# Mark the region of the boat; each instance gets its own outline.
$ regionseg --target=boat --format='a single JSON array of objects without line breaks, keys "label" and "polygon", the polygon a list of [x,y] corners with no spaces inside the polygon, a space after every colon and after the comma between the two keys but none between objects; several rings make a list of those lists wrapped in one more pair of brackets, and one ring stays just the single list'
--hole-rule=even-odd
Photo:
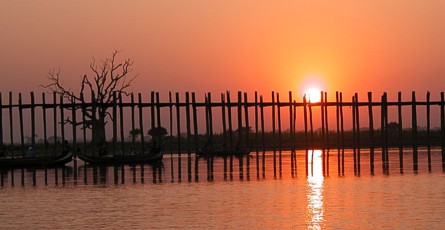
[{"label": "boat", "polygon": [[71,151],[58,155],[36,156],[14,157],[16,158],[8,157],[0,157],[0,168],[39,168],[63,166],[64,165],[72,160],[73,155]]},{"label": "boat", "polygon": [[94,156],[82,153],[78,153],[78,158],[88,163],[93,164],[134,164],[155,163],[162,162],[163,157],[163,153],[162,149],[156,149],[146,153],[140,153],[125,155],[112,155]]},{"label": "boat", "polygon": [[248,148],[244,149],[226,150],[207,150],[203,148],[198,148],[197,151],[197,156],[199,157],[203,157],[205,158],[213,156],[227,157],[230,156],[240,157],[246,155],[247,155],[252,151]]}]

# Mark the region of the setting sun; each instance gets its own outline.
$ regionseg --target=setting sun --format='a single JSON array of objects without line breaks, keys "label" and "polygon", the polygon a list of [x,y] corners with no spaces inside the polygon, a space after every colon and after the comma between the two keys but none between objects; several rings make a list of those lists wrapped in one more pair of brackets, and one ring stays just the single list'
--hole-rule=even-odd
[{"label": "setting sun", "polygon": [[313,88],[309,88],[305,93],[305,94],[307,98],[308,102],[320,102],[321,98],[321,90],[317,89],[319,88],[311,87]]}]

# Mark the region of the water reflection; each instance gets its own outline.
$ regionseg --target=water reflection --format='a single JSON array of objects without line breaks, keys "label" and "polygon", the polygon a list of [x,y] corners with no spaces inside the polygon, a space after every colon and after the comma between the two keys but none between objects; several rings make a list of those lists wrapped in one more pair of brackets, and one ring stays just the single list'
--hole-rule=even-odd
[{"label": "water reflection", "polygon": [[[86,164],[79,167],[79,176],[83,178],[83,184],[109,184],[114,183],[115,185],[120,184],[125,184],[127,180],[131,181],[133,183],[145,183],[146,179],[151,179],[152,183],[163,183],[163,177],[164,165],[161,163],[157,164],[142,164],[124,165],[120,164],[112,165],[90,165]],[[146,170],[149,174],[151,175],[146,174]]]},{"label": "water reflection", "polygon": [[[379,166],[385,164],[380,158],[380,151],[360,151],[361,161],[365,164],[358,170],[353,156],[354,152],[350,150],[333,151],[323,150],[299,150],[278,152],[268,151],[260,151],[252,152],[250,156],[238,157],[231,157],[197,158],[194,154],[188,155],[166,155],[161,165],[140,164],[136,165],[91,165],[79,160],[75,160],[60,168],[36,169],[0,169],[0,187],[58,185],[82,184],[86,185],[107,184],[163,183],[168,182],[174,183],[206,181],[261,180],[273,179],[275,180],[298,179],[298,175],[306,175],[307,190],[311,197],[308,201],[311,209],[316,207],[317,194],[322,195],[324,178],[330,175],[330,171],[342,177],[349,175],[361,176],[393,173],[402,173],[398,157],[390,157],[385,170],[380,171],[374,164]],[[431,164],[427,158],[427,152],[419,152],[419,172],[432,173],[436,171],[442,171],[442,154],[441,149],[431,149]],[[404,165],[412,163],[412,152],[403,152]],[[398,150],[389,150],[392,155],[399,154]]]},{"label": "water reflection", "polygon": [[323,151],[319,150],[308,150],[308,173],[306,185],[307,203],[306,222],[308,226],[308,229],[321,229],[325,220],[324,218],[323,191],[324,180],[323,169]]}]

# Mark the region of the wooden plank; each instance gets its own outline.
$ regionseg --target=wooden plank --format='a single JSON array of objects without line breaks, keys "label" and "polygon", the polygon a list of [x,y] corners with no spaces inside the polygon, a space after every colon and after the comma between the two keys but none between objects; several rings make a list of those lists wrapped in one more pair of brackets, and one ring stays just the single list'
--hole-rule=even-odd
[{"label": "wooden plank", "polygon": [[381,139],[381,144],[382,150],[381,148],[382,156],[382,169],[385,170],[385,164],[387,163],[386,159],[386,155],[385,153],[386,149],[385,142],[386,138],[385,135],[385,128],[386,130],[385,123],[385,107],[384,102],[385,104],[385,99],[384,95],[382,95],[381,100]]},{"label": "wooden plank", "polygon": [[441,130],[441,142],[442,152],[441,150],[442,156],[442,169],[445,173],[445,96],[444,92],[441,92],[440,96],[441,96],[440,106],[440,110]]},{"label": "wooden plank", "polygon": [[193,114],[192,112],[193,120],[193,129],[195,146],[195,150],[196,152],[198,151],[199,141],[198,124],[197,108],[196,101],[195,93],[193,91],[192,93],[192,108]]},{"label": "wooden plank", "polygon": [[73,139],[72,144],[72,150],[74,155],[78,152],[75,152],[77,145],[77,129],[76,131],[77,125],[76,108],[75,102],[76,104],[76,102],[74,97],[71,98],[71,102],[72,120],[71,124],[72,128],[72,135]]},{"label": "wooden plank", "polygon": [[308,107],[309,115],[309,125],[310,129],[311,143],[311,149],[314,149],[315,145],[315,141],[314,132],[313,124],[312,107],[312,102],[309,101]]},{"label": "wooden plank", "polygon": [[415,91],[413,91],[412,94],[412,136],[413,156],[413,169],[414,171],[418,171],[418,157],[417,138],[417,108]]},{"label": "wooden plank", "polygon": [[64,100],[63,95],[60,95],[60,116],[61,121],[60,123],[61,131],[62,145],[65,141],[65,125],[64,108]]},{"label": "wooden plank", "polygon": [[138,93],[138,97],[139,109],[138,107],[139,115],[139,128],[141,132],[141,145],[140,149],[141,153],[144,153],[145,151],[145,146],[144,133],[144,129],[143,114],[142,97],[141,93]]},{"label": "wooden plank", "polygon": [[42,114],[43,130],[44,150],[44,154],[46,155],[48,154],[48,150],[49,144],[47,138],[48,140],[47,131],[47,122],[46,105],[46,94],[44,93],[42,93],[42,110],[43,116]]},{"label": "wooden plank", "polygon": [[35,101],[34,92],[30,92],[31,104],[31,146],[35,151],[35,145],[36,141],[35,139],[36,135],[35,120]]},{"label": "wooden plank", "polygon": [[11,157],[13,158],[15,157],[14,150],[14,136],[13,119],[13,97],[12,92],[9,92],[9,124],[10,142],[10,147]]},{"label": "wooden plank", "polygon": [[356,143],[357,147],[357,166],[358,174],[360,174],[361,153],[360,152],[361,147],[360,134],[360,116],[359,109],[360,111],[359,104],[359,98],[358,93],[355,93],[355,97],[356,107],[355,105],[356,113],[356,120],[355,118],[356,124],[356,128],[357,132],[356,135],[357,139]]},{"label": "wooden plank", "polygon": [[292,108],[293,106],[293,128],[292,126],[294,136],[292,142],[293,140],[294,152],[294,173],[294,177],[296,176],[297,168],[297,160],[296,145],[295,141],[296,143],[297,124],[296,126],[297,120],[297,108],[295,100],[293,102]]},{"label": "wooden plank", "polygon": [[272,105],[271,103],[272,109],[271,108],[272,113],[271,116],[272,116],[271,120],[272,126],[272,146],[274,157],[274,164],[275,166],[276,148],[275,144],[276,136],[276,125],[275,121],[276,121],[275,100],[275,93],[276,92],[272,91],[271,95],[272,101]]},{"label": "wooden plank", "polygon": [[[227,105],[228,126],[229,132],[229,138],[230,150],[233,150],[233,137],[232,120],[232,112],[230,96],[230,92],[227,91],[226,93]],[[232,155],[231,158],[231,164],[232,162]]]},{"label": "wooden plank", "polygon": [[[130,113],[131,111],[130,117],[131,115],[131,131],[134,132],[135,130],[135,106],[134,95],[135,94],[131,93],[130,98],[131,107]],[[136,135],[132,135],[132,144],[130,152],[135,151],[135,141]]]},{"label": "wooden plank", "polygon": [[[170,140],[170,156],[171,172],[170,170],[171,175],[171,179],[172,183],[174,180],[174,176],[173,157],[173,118],[173,107],[172,94],[170,90],[169,92],[169,105],[168,103],[169,109],[169,117],[170,133],[169,133],[171,137]],[[194,98],[194,94],[192,94],[193,99]]]},{"label": "wooden plank", "polygon": [[384,124],[385,130],[384,128],[385,136],[384,134],[385,139],[384,144],[385,142],[385,151],[386,167],[387,172],[389,169],[389,154],[388,137],[389,139],[388,130],[388,99],[386,91],[384,94],[384,102],[385,100],[384,107]]},{"label": "wooden plank", "polygon": [[280,158],[281,161],[282,142],[281,118],[281,114],[280,97],[278,92],[276,93],[277,103],[277,116],[278,134],[278,146]]},{"label": "wooden plank", "polygon": [[341,171],[341,167],[340,148],[341,141],[340,134],[340,108],[339,97],[339,93],[340,92],[336,91],[336,134],[337,140],[336,138],[337,148],[337,165],[338,173],[339,175]]},{"label": "wooden plank", "polygon": [[266,150],[265,143],[265,135],[264,114],[264,105],[263,98],[264,97],[260,96],[260,110],[261,128],[262,142],[263,158],[264,160],[264,155]]},{"label": "wooden plank", "polygon": [[82,111],[82,121],[83,139],[83,145],[84,153],[88,152],[87,151],[87,144],[86,131],[87,127],[86,120],[86,107],[85,102],[84,95],[82,92],[80,95],[81,104],[82,108],[81,113]]},{"label": "wooden plank", "polygon": [[[303,98],[304,121],[304,127],[305,139],[305,143],[306,151],[309,147],[308,142],[309,142],[308,135],[308,126],[307,109],[307,99],[305,94]],[[307,162],[307,154],[306,155],[306,164]],[[307,153],[307,151],[305,152]]]},{"label": "wooden plank", "polygon": [[[226,106],[225,101],[225,97],[224,93],[221,93],[221,104],[222,102],[221,109],[222,126],[223,140],[223,149],[224,153],[227,153],[227,134],[226,115],[225,108]],[[227,179],[227,159],[225,156],[224,161],[224,179]]]},{"label": "wooden plank", "polygon": [[[191,157],[191,122],[190,105],[190,96],[189,92],[187,92],[185,93],[186,113],[186,122],[187,140],[187,151],[188,157]],[[192,172],[188,173],[191,174],[191,173]]]},{"label": "wooden plank", "polygon": [[342,94],[341,91],[339,96],[340,102],[340,121],[341,139],[341,155],[342,175],[344,175],[344,150],[345,146],[344,141],[345,140],[344,135],[344,125],[343,108],[343,103]]},{"label": "wooden plank", "polygon": [[[188,180],[190,183],[192,179],[191,160],[191,141],[192,143],[191,136],[191,125],[190,102],[190,96],[189,92],[186,92],[185,95],[186,99],[185,104],[186,102],[186,122],[187,142],[187,157],[188,155],[187,162],[187,170]],[[158,119],[160,115],[158,103],[159,102],[157,99],[157,109]],[[158,95],[157,98],[158,100]],[[160,125],[159,123],[159,125],[158,128]]]},{"label": "wooden plank", "polygon": [[157,127],[161,127],[161,116],[160,103],[160,99],[159,92],[154,93],[156,94],[156,106],[157,122]]},{"label": "wooden plank", "polygon": [[211,139],[213,140],[213,123],[212,106],[212,99],[210,91],[209,93],[207,93],[208,102],[209,108],[208,106],[209,110],[209,131]]},{"label": "wooden plank", "polygon": [[151,121],[151,125],[150,129],[156,128],[155,127],[156,123],[155,110],[155,92],[153,91],[151,91],[150,98],[151,98],[150,105],[150,111],[151,117],[150,115]]},{"label": "wooden plank", "polygon": [[325,137],[325,108],[324,110],[325,106],[324,93],[323,91],[320,91],[320,103],[321,121],[321,146],[323,150],[326,148]]},{"label": "wooden plank", "polygon": [[255,146],[257,154],[257,164],[259,163],[258,160],[258,154],[259,132],[259,118],[258,101],[258,95],[257,91],[255,91],[254,96],[254,105],[255,123]]},{"label": "wooden plank", "polygon": [[401,92],[398,92],[398,112],[399,136],[399,167],[401,172],[403,172],[403,132],[402,107],[402,96]]},{"label": "wooden plank", "polygon": [[249,120],[249,113],[248,100],[248,96],[246,92],[244,94],[244,109],[246,132],[245,143],[246,141],[246,147],[250,148],[250,136],[249,131],[250,133]]},{"label": "wooden plank", "polygon": [[177,146],[178,146],[177,152],[178,150],[178,181],[181,181],[181,169],[182,171],[181,162],[181,110],[179,97],[179,93],[177,91],[175,95],[176,99],[176,128],[178,140]]},{"label": "wooden plank", "polygon": [[368,113],[369,119],[369,130],[370,154],[370,170],[373,175],[374,172],[374,153],[375,143],[374,130],[373,113],[372,96],[372,92],[368,92]]},{"label": "wooden plank", "polygon": [[[93,154],[98,154],[99,151],[96,151],[96,147],[98,147],[94,136],[95,130],[95,125],[97,121],[96,117],[97,103],[95,96],[95,93],[92,89],[91,91],[91,99],[90,97],[91,103],[91,108],[92,114],[91,123],[92,121],[91,127],[92,131],[91,134],[92,146],[92,150]],[[101,146],[99,146],[99,149],[103,147]]]},{"label": "wooden plank", "polygon": [[[192,92],[192,96],[193,120],[193,132],[195,143],[195,152],[196,154],[198,152],[199,140],[198,134],[199,136],[198,129],[198,117],[196,105],[196,99],[195,92]],[[199,181],[199,168],[198,159],[197,155],[195,155],[195,181]],[[171,167],[172,169],[173,171],[173,167]]]},{"label": "wooden plank", "polygon": [[124,105],[122,94],[120,91],[118,96],[119,104],[119,118],[120,129],[119,127],[120,133],[120,141],[122,154],[124,154],[126,152],[125,145],[125,141],[124,124],[124,119],[125,121],[124,114],[124,110],[123,103]]},{"label": "wooden plank", "polygon": [[427,129],[427,138],[426,136],[427,142],[427,150],[428,166],[428,170],[431,171],[431,141],[430,134],[431,136],[430,129],[430,125],[431,127],[430,120],[430,93],[428,90],[426,97],[426,111]]},{"label": "wooden plank", "polygon": [[356,100],[355,96],[356,95],[352,96],[352,107],[351,112],[352,110],[352,134],[353,152],[354,171],[354,174],[358,173],[357,172],[357,151],[356,140],[357,142],[356,133]]},{"label": "wooden plank", "polygon": [[281,121],[281,110],[280,101],[279,92],[276,92],[277,106],[277,117],[278,135],[278,142],[279,158],[278,156],[279,161],[278,166],[279,164],[279,174],[281,178],[282,168],[282,140]]},{"label": "wooden plank", "polygon": [[21,147],[22,157],[26,156],[25,155],[24,136],[23,117],[23,113],[22,102],[22,97],[20,92],[19,95],[19,116],[20,134]]},{"label": "wooden plank", "polygon": [[[238,140],[235,148],[238,150],[243,142],[242,133],[243,128],[242,121],[242,92],[240,91],[238,91],[238,104],[237,108],[238,114],[238,120],[237,118],[238,124]],[[242,179],[243,179],[243,158],[241,155],[239,158],[238,156],[239,164],[239,178]]]},{"label": "wooden plank", "polygon": [[358,162],[360,162],[360,150],[361,146],[360,135],[360,114],[359,109],[360,111],[359,104],[359,97],[358,93],[355,93],[355,99],[356,107],[355,105],[356,113],[356,120],[355,118],[356,123],[357,137],[357,143],[356,141],[357,146]]},{"label": "wooden plank", "polygon": [[254,104],[255,122],[255,139],[256,161],[256,165],[257,171],[256,169],[257,174],[257,178],[260,178],[259,169],[260,169],[259,160],[259,120],[258,100],[258,95],[257,91],[255,91],[254,96]]},{"label": "wooden plank", "polygon": [[[328,105],[324,106],[325,110],[325,121],[326,137],[326,146],[329,151],[330,145],[329,130],[328,113],[328,106],[326,106]],[[328,101],[327,92],[324,92],[324,98],[326,103],[328,103]],[[328,161],[329,159],[329,154],[327,155],[328,157]]]},{"label": "wooden plank", "polygon": [[[181,117],[180,108],[180,96],[178,92],[176,92],[176,117],[177,125],[176,123],[177,129],[177,135],[178,141],[177,146],[178,156],[178,160],[180,160],[181,148],[181,128],[180,115]],[[178,165],[178,170],[180,170],[180,165]]]},{"label": "wooden plank", "polygon": [[2,151],[4,155],[5,153],[4,145],[3,128],[3,112],[2,95],[0,91],[0,149],[1,147],[0,151]]},{"label": "wooden plank", "polygon": [[111,153],[115,154],[117,150],[117,132],[118,134],[117,127],[117,95],[115,90],[112,95],[113,100],[112,103],[112,123],[113,135],[112,139],[113,145],[113,152]]},{"label": "wooden plank", "polygon": [[292,102],[293,100],[291,91],[288,92],[289,106],[289,130],[291,145],[291,166],[292,172],[291,174],[293,175],[294,166],[294,162],[295,158],[294,159],[295,147],[294,125],[293,114],[293,107]]},{"label": "wooden plank", "polygon": [[235,148],[239,148],[242,142],[243,142],[242,133],[243,135],[242,117],[242,96],[241,91],[238,91],[238,98],[237,109],[237,113],[238,133],[238,138],[237,143]]}]

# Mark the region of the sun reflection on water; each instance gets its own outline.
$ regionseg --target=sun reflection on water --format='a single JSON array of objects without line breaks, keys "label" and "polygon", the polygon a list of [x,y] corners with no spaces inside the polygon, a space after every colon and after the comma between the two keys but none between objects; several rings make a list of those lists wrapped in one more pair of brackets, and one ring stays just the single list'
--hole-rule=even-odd
[{"label": "sun reflection on water", "polygon": [[324,180],[323,173],[322,150],[308,150],[308,167],[309,167],[306,185],[307,199],[306,224],[307,222],[308,229],[321,229],[322,226],[325,220],[324,218],[323,197],[323,188]]}]

